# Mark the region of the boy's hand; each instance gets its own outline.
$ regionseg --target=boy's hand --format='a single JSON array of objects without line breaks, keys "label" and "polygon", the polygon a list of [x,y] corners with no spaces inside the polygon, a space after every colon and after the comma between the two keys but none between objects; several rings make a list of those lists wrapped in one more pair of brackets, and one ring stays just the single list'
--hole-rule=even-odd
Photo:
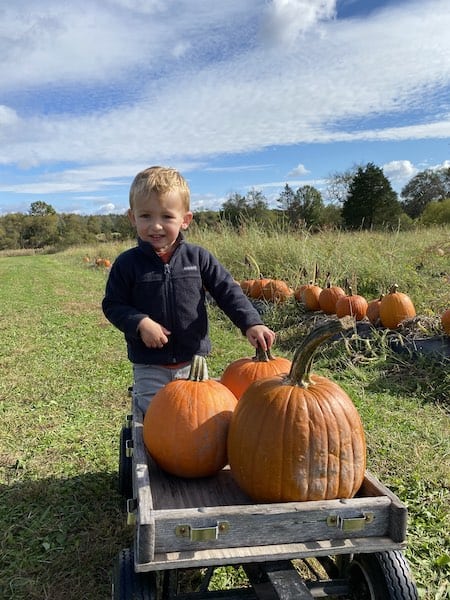
[{"label": "boy's hand", "polygon": [[271,348],[275,340],[276,335],[274,332],[264,325],[256,325],[249,328],[246,332],[246,336],[252,346],[257,347],[260,345],[262,349],[266,351]]},{"label": "boy's hand", "polygon": [[137,328],[140,334],[142,340],[147,347],[154,348],[162,348],[168,341],[168,337],[171,332],[161,325],[148,317],[146,317],[140,321]]}]

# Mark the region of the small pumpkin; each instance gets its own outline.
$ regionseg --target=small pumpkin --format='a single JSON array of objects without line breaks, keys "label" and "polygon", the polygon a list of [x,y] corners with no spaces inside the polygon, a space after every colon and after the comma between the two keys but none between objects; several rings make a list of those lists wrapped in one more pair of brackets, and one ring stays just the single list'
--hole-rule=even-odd
[{"label": "small pumpkin", "polygon": [[271,278],[262,277],[258,279],[255,279],[251,287],[249,292],[249,296],[253,299],[263,299],[263,290],[266,285],[271,282]]},{"label": "small pumpkin", "polygon": [[293,294],[293,291],[285,281],[277,279],[271,279],[267,284],[263,286],[262,291],[262,296],[264,300],[271,302],[277,303],[284,302],[290,298]]},{"label": "small pumpkin", "polygon": [[311,283],[304,288],[302,296],[305,307],[308,311],[316,311],[320,310],[319,297],[323,289],[319,286]]},{"label": "small pumpkin", "polygon": [[442,313],[441,318],[441,323],[444,330],[447,335],[450,335],[450,308],[449,308]]},{"label": "small pumpkin", "polygon": [[358,411],[345,391],[329,379],[311,373],[313,356],[320,344],[337,333],[353,329],[355,321],[352,317],[330,320],[314,329],[305,337],[295,354],[289,375],[281,374],[254,382],[242,396],[233,414],[228,434],[228,452],[231,471],[237,483],[250,498],[257,502],[282,502],[350,498],[356,494],[364,478],[366,463],[366,447],[364,430]]},{"label": "small pumpkin", "polygon": [[300,284],[302,285],[298,285],[294,290],[294,296],[295,300],[299,302],[303,302],[302,294],[304,290],[309,284]]},{"label": "small pumpkin", "polygon": [[384,295],[382,293],[379,298],[369,301],[368,304],[366,315],[370,323],[375,326],[379,325],[380,321],[380,304],[382,299]]},{"label": "small pumpkin", "polygon": [[227,463],[227,435],[232,413],[237,403],[236,397],[227,387],[215,380],[209,379],[205,357],[194,355],[188,379],[174,380],[159,390],[152,399],[145,415],[143,425],[143,438],[145,446],[158,465],[167,472],[180,477],[190,478],[211,476],[221,470]]},{"label": "small pumpkin", "polygon": [[245,295],[250,296],[250,291],[255,281],[254,279],[246,279],[241,281],[240,282],[240,286],[243,291]]},{"label": "small pumpkin", "polygon": [[341,296],[345,296],[345,292],[344,289],[336,285],[332,285],[329,281],[324,289],[321,292],[319,296],[319,305],[321,310],[326,314],[336,314],[336,304],[338,300]]},{"label": "small pumpkin", "polygon": [[410,297],[406,294],[398,291],[398,285],[394,284],[386,295],[381,300],[379,309],[380,315],[380,320],[383,327],[390,329],[396,329],[403,320],[415,317],[416,315],[416,309]]},{"label": "small pumpkin", "polygon": [[358,294],[353,294],[352,288],[349,286],[349,294],[339,297],[336,303],[336,316],[340,318],[346,316],[353,316],[357,322],[364,319],[367,313],[368,303],[364,297]]},{"label": "small pumpkin", "polygon": [[238,401],[246,390],[254,381],[272,376],[279,373],[289,373],[291,366],[291,361],[283,357],[274,357],[270,350],[264,351],[258,344],[254,358],[246,357],[238,359],[229,364],[222,374],[221,383],[230,389],[236,397]]}]

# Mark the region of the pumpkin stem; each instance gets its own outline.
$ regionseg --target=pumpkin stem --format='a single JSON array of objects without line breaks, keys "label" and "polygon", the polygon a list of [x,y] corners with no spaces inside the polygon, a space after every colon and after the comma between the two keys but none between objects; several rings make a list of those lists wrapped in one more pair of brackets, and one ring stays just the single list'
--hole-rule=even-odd
[{"label": "pumpkin stem", "polygon": [[262,276],[259,266],[256,260],[252,255],[246,254],[244,258],[244,263],[250,267],[254,268],[256,274],[256,278],[260,279]]},{"label": "pumpkin stem", "polygon": [[199,355],[195,355],[192,360],[192,361],[188,378],[191,381],[205,381],[209,379],[207,365],[205,357]]},{"label": "pumpkin stem", "polygon": [[273,359],[270,349],[266,351],[262,349],[261,345],[258,343],[256,349],[256,353],[254,358],[252,359],[256,362],[268,362]]},{"label": "pumpkin stem", "polygon": [[324,343],[327,339],[340,332],[348,331],[355,328],[355,318],[348,316],[344,317],[336,320],[329,320],[313,329],[304,339],[295,352],[288,378],[292,385],[296,385],[306,388],[312,383],[310,377],[313,362],[313,358],[319,346]]},{"label": "pumpkin stem", "polygon": [[389,291],[390,294],[393,294],[397,292],[399,287],[398,284],[393,284],[395,285],[392,285]]}]

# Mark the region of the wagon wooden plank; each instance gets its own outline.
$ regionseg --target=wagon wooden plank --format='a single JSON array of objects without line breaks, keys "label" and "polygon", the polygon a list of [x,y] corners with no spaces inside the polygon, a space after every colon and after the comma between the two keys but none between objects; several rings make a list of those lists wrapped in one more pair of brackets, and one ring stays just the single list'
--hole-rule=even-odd
[{"label": "wagon wooden plank", "polygon": [[136,572],[198,567],[219,566],[274,560],[310,558],[324,556],[344,555],[356,553],[370,553],[391,550],[405,550],[406,543],[394,543],[390,537],[374,538],[359,538],[336,540],[320,540],[312,542],[248,547],[213,549],[164,553],[157,553],[150,559],[144,553],[138,555],[139,549],[135,546],[136,559],[135,568]]}]

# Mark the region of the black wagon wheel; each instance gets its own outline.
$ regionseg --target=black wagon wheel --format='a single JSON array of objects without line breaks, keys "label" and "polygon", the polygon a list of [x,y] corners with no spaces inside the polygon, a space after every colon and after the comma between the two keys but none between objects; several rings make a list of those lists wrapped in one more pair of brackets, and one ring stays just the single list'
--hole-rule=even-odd
[{"label": "black wagon wheel", "polygon": [[132,549],[128,548],[121,551],[118,556],[114,565],[112,580],[112,600],[156,600],[157,596],[156,587],[156,576],[154,572],[144,573],[136,573],[134,569],[134,554]]},{"label": "black wagon wheel", "polygon": [[417,589],[411,574],[409,566],[402,552],[397,550],[366,554],[357,554],[353,556],[348,566],[348,577],[351,600],[419,600]]},{"label": "black wagon wheel", "polygon": [[132,436],[132,430],[130,426],[123,426],[120,434],[119,449],[119,461],[118,484],[119,493],[123,496],[125,500],[132,497],[133,492],[132,487],[132,457],[127,455],[127,446],[128,442],[131,442]]}]

